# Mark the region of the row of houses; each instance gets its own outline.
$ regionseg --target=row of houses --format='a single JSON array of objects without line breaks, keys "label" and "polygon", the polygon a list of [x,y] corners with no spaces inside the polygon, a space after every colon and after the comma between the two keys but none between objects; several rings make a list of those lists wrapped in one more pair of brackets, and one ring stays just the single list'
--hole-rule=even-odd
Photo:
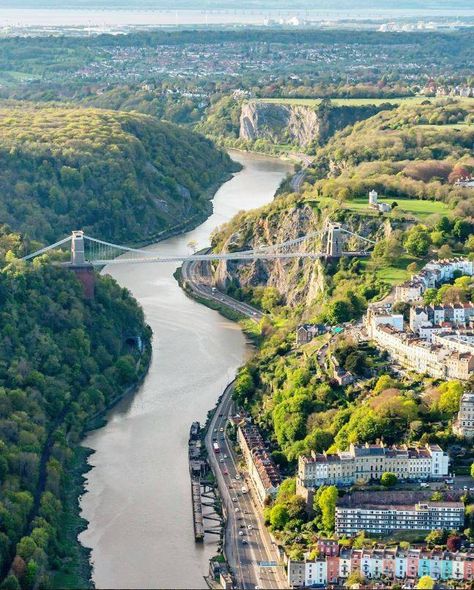
[{"label": "row of houses", "polygon": [[339,546],[337,551],[332,555],[323,554],[313,559],[308,556],[302,561],[288,560],[287,577],[290,588],[313,587],[326,587],[330,584],[342,585],[351,573],[358,572],[368,581],[373,580],[382,580],[385,588],[388,582],[402,581],[415,583],[418,579],[424,576],[429,576],[434,580],[448,581],[452,580],[462,583],[472,582],[474,578],[474,553],[453,552],[415,548],[403,549],[399,547],[366,549],[348,549]]},{"label": "row of houses", "polygon": [[429,479],[440,479],[449,474],[449,457],[439,445],[413,446],[402,445],[388,447],[381,442],[376,444],[356,445],[352,443],[347,451],[338,451],[333,454],[311,452],[311,455],[300,455],[298,461],[298,483],[300,487],[313,489],[322,485],[346,486],[380,479],[384,472],[394,473],[400,480]]},{"label": "row of houses", "polygon": [[276,495],[281,481],[281,477],[278,469],[268,452],[262,437],[258,429],[255,425],[243,421],[238,427],[237,435],[239,444],[245,461],[250,478],[253,484],[258,498],[262,505],[268,497],[272,498]]},{"label": "row of houses", "polygon": [[[418,333],[404,330],[403,316],[399,314],[393,314],[390,307],[373,305],[369,308],[365,318],[365,323],[368,335],[372,339],[394,359],[406,368],[422,374],[427,374],[435,378],[468,380],[474,371],[474,354],[466,350],[466,346],[455,346],[455,340],[445,341],[439,338],[436,342],[432,339],[437,332],[428,327],[429,334],[425,333],[421,321],[417,326]],[[440,327],[437,335],[441,336],[442,332],[453,333],[452,323]],[[461,305],[455,309],[461,313],[471,312],[470,308]]]},{"label": "row of houses", "polygon": [[411,302],[419,300],[425,291],[430,288],[434,288],[453,279],[456,273],[471,276],[474,274],[474,261],[463,258],[452,258],[454,259],[435,260],[428,262],[421,271],[411,276],[410,280],[404,282],[396,287],[395,292],[395,301]]}]

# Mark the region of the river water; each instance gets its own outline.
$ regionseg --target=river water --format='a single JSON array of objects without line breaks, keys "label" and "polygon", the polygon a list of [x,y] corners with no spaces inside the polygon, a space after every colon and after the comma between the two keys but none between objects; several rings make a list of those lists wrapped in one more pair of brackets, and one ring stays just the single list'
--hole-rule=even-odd
[{"label": "river water", "polygon": [[[205,421],[206,414],[250,352],[242,333],[237,325],[186,296],[173,277],[177,264],[112,265],[104,270],[130,290],[144,308],[147,320],[154,332],[152,364],[145,382],[135,395],[124,400],[109,413],[107,425],[89,435],[83,444],[95,450],[89,461],[94,468],[87,474],[86,491],[81,500],[82,515],[90,524],[81,535],[79,540],[92,550],[93,580],[98,588],[206,588],[203,577],[207,573],[209,556],[215,553],[215,542],[194,543],[187,457],[187,443],[190,425],[195,420]],[[220,188],[214,199],[214,212],[204,223],[194,230],[152,246],[160,255],[189,252],[188,242],[195,240],[200,248],[209,245],[212,231],[240,211],[255,208],[271,201],[281,180],[291,168],[289,164],[275,159],[234,152],[231,156],[245,167]]]}]

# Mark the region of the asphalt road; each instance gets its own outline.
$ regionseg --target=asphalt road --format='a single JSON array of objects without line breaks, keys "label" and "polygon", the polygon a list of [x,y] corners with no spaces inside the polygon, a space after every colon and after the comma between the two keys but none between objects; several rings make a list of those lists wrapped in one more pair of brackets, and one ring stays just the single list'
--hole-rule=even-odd
[{"label": "asphalt road", "polygon": [[[232,445],[227,436],[225,428],[232,411],[232,401],[231,396],[233,387],[232,383],[225,391],[209,427],[206,437],[206,446],[211,464],[218,483],[224,511],[226,516],[225,541],[225,551],[228,562],[234,574],[238,588],[251,589],[257,588],[268,589],[288,588],[284,567],[280,566],[266,567],[259,566],[259,562],[275,562],[279,560],[277,549],[272,543],[270,536],[264,525],[261,505],[257,501],[250,481],[246,480],[237,468],[237,461]],[[220,453],[215,453],[213,447],[213,438],[217,438],[220,449]],[[242,493],[243,485],[248,489],[248,493]]]},{"label": "asphalt road", "polygon": [[182,266],[182,277],[192,291],[197,295],[210,300],[215,301],[258,322],[264,317],[264,314],[259,310],[246,303],[240,302],[217,290],[213,289],[211,282],[210,263],[206,261],[185,261]]}]

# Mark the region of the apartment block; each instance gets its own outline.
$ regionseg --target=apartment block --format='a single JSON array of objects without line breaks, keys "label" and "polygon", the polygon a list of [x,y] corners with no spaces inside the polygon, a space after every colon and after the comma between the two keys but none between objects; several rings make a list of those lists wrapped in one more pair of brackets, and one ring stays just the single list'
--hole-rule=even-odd
[{"label": "apartment block", "polygon": [[420,531],[461,529],[464,524],[464,506],[462,502],[420,502],[413,505],[394,505],[367,504],[352,506],[350,497],[345,504],[336,506],[336,530],[337,534],[355,535],[361,531],[365,531],[370,534],[379,534],[386,535],[395,531],[406,530]]}]

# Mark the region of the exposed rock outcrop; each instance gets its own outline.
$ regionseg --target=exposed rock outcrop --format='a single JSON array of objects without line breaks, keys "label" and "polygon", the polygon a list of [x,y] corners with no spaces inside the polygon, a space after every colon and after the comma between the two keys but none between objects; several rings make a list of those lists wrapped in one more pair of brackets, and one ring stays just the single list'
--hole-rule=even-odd
[{"label": "exposed rock outcrop", "polygon": [[[275,260],[256,260],[250,263],[243,263],[236,261],[220,261],[215,272],[214,279],[219,288],[224,288],[233,280],[243,287],[254,287],[259,285],[272,286],[285,296],[287,304],[294,305],[301,303],[310,303],[324,287],[324,277],[319,260],[303,259],[279,259]],[[300,237],[308,233],[317,231],[320,227],[320,221],[314,211],[308,206],[290,209],[256,221],[249,232],[248,228],[242,227],[227,238],[224,249],[228,251],[239,249],[249,249],[282,242]]]},{"label": "exposed rock outcrop", "polygon": [[358,121],[371,117],[381,110],[392,109],[393,105],[387,104],[383,105],[335,106],[325,101],[316,107],[253,101],[242,104],[240,119],[240,138],[249,141],[263,139],[276,144],[292,144],[304,149],[314,143],[323,144],[337,131]]},{"label": "exposed rock outcrop", "polygon": [[306,147],[319,138],[321,122],[314,110],[306,107],[258,102],[250,102],[243,105],[240,120],[240,138],[247,140],[266,139],[274,143],[294,143],[302,147]]}]

